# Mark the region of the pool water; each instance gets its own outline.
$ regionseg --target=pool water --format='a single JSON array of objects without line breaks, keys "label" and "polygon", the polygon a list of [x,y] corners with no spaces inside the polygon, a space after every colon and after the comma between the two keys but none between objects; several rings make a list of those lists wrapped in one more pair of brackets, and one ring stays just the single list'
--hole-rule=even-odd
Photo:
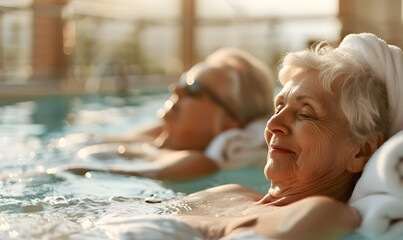
[{"label": "pool water", "polygon": [[[237,183],[245,185],[265,194],[269,186],[261,169],[249,168],[219,172],[210,176],[187,182],[164,182],[144,178],[95,172],[83,176],[64,171],[55,172],[51,169],[82,162],[77,153],[83,147],[96,142],[91,136],[98,134],[120,134],[130,129],[158,121],[155,113],[168,97],[168,92],[156,92],[148,93],[141,92],[125,97],[110,95],[62,96],[51,96],[25,101],[4,101],[0,103],[0,239],[112,239],[105,231],[94,228],[100,219],[112,217],[118,219],[125,216],[157,214],[171,214],[187,206],[173,206],[155,205],[147,203],[150,199],[165,200],[226,183]],[[107,167],[108,162],[97,161],[98,167]],[[131,164],[124,159],[115,159],[121,164]]]}]

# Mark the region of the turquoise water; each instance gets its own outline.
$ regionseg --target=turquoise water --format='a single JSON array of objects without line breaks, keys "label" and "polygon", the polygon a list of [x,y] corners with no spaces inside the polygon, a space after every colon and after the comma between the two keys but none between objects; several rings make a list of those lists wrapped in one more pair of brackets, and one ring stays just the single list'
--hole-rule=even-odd
[{"label": "turquoise water", "polygon": [[[130,129],[158,121],[155,113],[168,97],[166,91],[156,93],[137,93],[127,97],[119,97],[110,95],[66,96],[49,96],[26,101],[0,101],[0,239],[110,239],[105,232],[93,229],[99,219],[112,217],[155,214],[173,214],[178,208],[160,205],[155,206],[144,201],[150,198],[169,199],[206,188],[228,183],[239,183],[265,193],[269,187],[262,170],[251,168],[229,171],[224,171],[191,182],[171,183],[136,177],[116,175],[99,172],[95,172],[82,176],[63,171],[55,172],[51,169],[83,162],[76,154],[82,148],[97,141],[87,137],[94,134],[118,134]],[[97,166],[107,168],[108,162],[97,161]],[[133,164],[124,159],[115,159],[121,164]]]},{"label": "turquoise water", "polygon": [[[0,239],[113,239],[108,233],[97,228],[97,224],[105,219],[117,220],[139,215],[162,214],[172,214],[186,206],[161,204],[155,205],[146,203],[146,199],[155,198],[163,200],[220,185],[230,183],[242,184],[262,193],[266,193],[269,185],[261,169],[249,168],[227,171],[221,171],[206,177],[187,182],[164,182],[143,178],[96,172],[82,176],[63,171],[53,172],[54,168],[84,162],[77,155],[79,149],[98,142],[89,136],[95,134],[116,134],[157,121],[156,111],[169,96],[165,91],[155,93],[137,93],[124,98],[110,95],[64,96],[49,96],[26,101],[0,101]],[[111,161],[94,161],[86,158],[87,163],[106,168]],[[341,240],[357,240],[365,238],[357,234],[351,234]],[[125,159],[120,159],[116,155],[115,164],[134,164]]]}]

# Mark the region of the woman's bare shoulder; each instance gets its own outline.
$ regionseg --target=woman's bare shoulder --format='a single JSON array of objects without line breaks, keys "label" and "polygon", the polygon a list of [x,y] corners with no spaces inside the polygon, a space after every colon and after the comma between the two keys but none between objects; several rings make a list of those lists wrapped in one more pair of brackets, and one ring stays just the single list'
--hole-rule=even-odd
[{"label": "woman's bare shoulder", "polygon": [[[361,220],[358,213],[346,204],[328,197],[322,196],[312,196],[288,205],[276,208],[277,211],[268,210],[266,213],[261,214],[258,221],[261,223],[256,225],[256,232],[268,237],[291,239],[331,239],[345,235],[351,232],[359,226]],[[266,228],[269,221],[273,227]]]},{"label": "woman's bare shoulder", "polygon": [[[223,185],[196,192],[186,196],[185,200],[191,203],[195,201],[202,201],[213,208],[221,209],[225,209],[226,214],[232,215],[240,212],[232,212],[232,209],[243,209],[254,204],[264,196],[262,194],[251,189],[237,184],[226,184],[228,185]],[[206,212],[210,212],[211,209],[205,209]]]},{"label": "woman's bare shoulder", "polygon": [[250,195],[250,194],[254,195],[256,194],[260,196],[263,196],[263,194],[259,193],[252,189],[238,184],[224,184],[226,185],[222,185],[210,188],[196,193],[220,193],[225,194],[227,193],[243,195],[245,194]]}]

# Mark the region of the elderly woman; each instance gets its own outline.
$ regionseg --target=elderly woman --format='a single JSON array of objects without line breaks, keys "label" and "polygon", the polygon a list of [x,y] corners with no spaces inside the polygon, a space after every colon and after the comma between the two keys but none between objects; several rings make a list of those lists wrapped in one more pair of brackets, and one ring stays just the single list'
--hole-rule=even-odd
[{"label": "elderly woman", "polygon": [[[257,162],[264,163],[266,153],[266,149],[262,132],[266,121],[273,113],[273,107],[272,100],[274,85],[270,70],[260,61],[245,51],[233,48],[223,48],[209,55],[204,62],[197,64],[187,72],[183,74],[180,83],[171,87],[172,95],[159,113],[162,121],[158,126],[117,137],[112,136],[104,137],[105,142],[119,142],[119,144],[104,144],[87,147],[81,150],[79,155],[101,154],[105,150],[111,149],[123,157],[130,158],[140,158],[153,164],[145,170],[137,169],[135,163],[122,169],[108,169],[113,173],[143,176],[160,179],[178,179],[198,176],[212,173],[220,168],[237,168]],[[70,171],[81,174],[94,169],[80,168],[69,168]],[[249,157],[245,158],[240,155],[250,153]]]},{"label": "elderly woman", "polygon": [[[265,133],[268,149],[267,163],[263,173],[272,183],[266,196],[240,185],[225,185],[194,193],[168,203],[180,210],[178,216],[157,218],[168,226],[170,221],[179,227],[178,234],[193,234],[196,239],[241,239],[249,236],[282,239],[321,239],[336,238],[351,232],[360,225],[360,214],[346,204],[365,165],[371,156],[389,136],[402,129],[402,119],[396,118],[397,102],[386,89],[397,81],[396,86],[402,87],[401,78],[391,79],[380,74],[362,57],[363,49],[349,44],[358,40],[365,42],[369,41],[388,46],[384,41],[371,34],[348,36],[338,48],[333,48],[322,42],[310,50],[291,53],[285,56],[279,78],[284,87],[275,99],[275,113],[267,123]],[[396,53],[400,63],[403,58],[400,48]],[[156,218],[148,217],[150,221]]]}]

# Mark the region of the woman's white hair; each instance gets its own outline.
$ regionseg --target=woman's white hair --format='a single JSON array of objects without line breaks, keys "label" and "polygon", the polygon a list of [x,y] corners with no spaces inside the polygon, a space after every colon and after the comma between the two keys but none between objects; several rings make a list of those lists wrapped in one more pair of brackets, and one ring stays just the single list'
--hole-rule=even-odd
[{"label": "woman's white hair", "polygon": [[234,108],[240,119],[242,126],[257,118],[264,117],[268,118],[273,114],[274,110],[273,102],[274,86],[275,84],[273,75],[271,71],[264,63],[245,51],[237,48],[221,48],[207,57],[205,62],[216,67],[224,68],[229,76],[233,79],[232,99],[228,99],[233,103]]},{"label": "woman's white hair", "polygon": [[376,77],[375,73],[365,64],[358,61],[356,57],[349,52],[332,47],[323,41],[313,45],[310,49],[303,51],[288,53],[283,60],[281,69],[279,75],[281,83],[285,85],[285,80],[282,76],[295,67],[299,67],[306,70],[311,69],[319,71],[319,79],[325,89],[332,93],[334,90],[335,83],[341,81],[340,104],[341,108],[350,124],[350,132],[355,139],[361,139],[369,136],[376,131],[382,132],[385,138],[389,137],[390,123],[387,92],[385,83]]}]

